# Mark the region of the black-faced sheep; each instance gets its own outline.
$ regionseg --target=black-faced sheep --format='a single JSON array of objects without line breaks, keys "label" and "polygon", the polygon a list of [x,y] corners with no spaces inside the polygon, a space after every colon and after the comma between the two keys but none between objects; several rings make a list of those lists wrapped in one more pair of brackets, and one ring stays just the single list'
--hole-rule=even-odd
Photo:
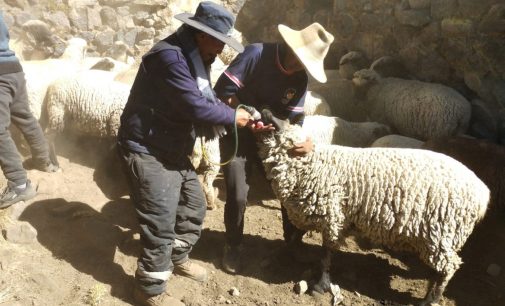
[{"label": "black-faced sheep", "polygon": [[[288,154],[294,143],[304,142],[306,136],[301,127],[277,120],[267,111],[263,111],[265,123],[274,122],[277,131],[258,135],[259,155],[276,196],[287,211],[290,220],[301,229],[322,232],[323,245],[330,249],[337,249],[346,230],[352,226],[373,242],[382,244],[394,250],[414,252],[439,275],[432,283],[423,303],[437,303],[441,298],[446,286],[462,262],[457,253],[462,247],[478,222],[482,219],[487,209],[489,198],[489,189],[473,172],[459,162],[445,155],[425,150],[384,148],[354,148],[335,145],[316,145],[315,150],[304,157],[294,158]],[[325,265],[321,281],[329,280],[329,268]],[[329,255],[324,262],[329,263]]]},{"label": "black-faced sheep", "polygon": [[367,69],[355,72],[353,80],[356,95],[364,101],[368,111],[369,119],[386,124],[395,130],[398,134],[423,140],[434,138],[464,134],[468,128],[471,114],[471,105],[462,95],[452,88],[439,84],[422,82],[414,80],[407,80],[396,78],[382,78],[377,72]]}]

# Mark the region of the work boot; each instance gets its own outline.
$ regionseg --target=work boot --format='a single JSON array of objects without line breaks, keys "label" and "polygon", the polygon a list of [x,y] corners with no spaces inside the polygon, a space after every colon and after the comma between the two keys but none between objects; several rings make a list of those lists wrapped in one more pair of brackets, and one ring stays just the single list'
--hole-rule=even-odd
[{"label": "work boot", "polygon": [[233,246],[226,244],[224,250],[222,261],[222,265],[224,270],[229,273],[234,274],[238,272],[240,265],[240,246]]},{"label": "work boot", "polygon": [[32,186],[30,180],[26,180],[26,187],[22,188],[18,187],[14,187],[8,186],[5,188],[0,196],[0,209],[6,208],[20,201],[26,201],[33,198],[37,194],[36,190]]},{"label": "work boot", "polygon": [[161,293],[162,294],[152,296],[148,295],[144,292],[139,289],[135,288],[134,293],[134,300],[137,306],[185,306],[185,304],[179,300],[169,295],[165,292]]},{"label": "work boot", "polygon": [[201,282],[205,282],[207,279],[207,272],[205,268],[195,263],[189,259],[188,260],[181,264],[174,265],[174,273],[181,276],[187,277],[194,280]]}]

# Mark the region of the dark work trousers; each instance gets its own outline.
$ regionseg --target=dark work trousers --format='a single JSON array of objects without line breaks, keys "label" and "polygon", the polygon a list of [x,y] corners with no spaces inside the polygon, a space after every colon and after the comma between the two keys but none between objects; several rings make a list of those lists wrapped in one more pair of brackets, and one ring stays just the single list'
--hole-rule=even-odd
[{"label": "dark work trousers", "polygon": [[206,211],[206,203],[202,189],[196,173],[188,158],[183,165],[171,164],[156,157],[148,154],[131,152],[118,145],[118,151],[124,162],[123,166],[126,171],[131,193],[130,195],[134,203],[140,228],[142,251],[139,258],[135,279],[138,287],[149,295],[156,295],[165,291],[167,281],[173,270],[173,265],[181,264],[187,261],[189,253],[200,237],[202,224]]},{"label": "dark work trousers", "polygon": [[8,181],[10,186],[17,186],[26,183],[27,177],[26,171],[23,167],[21,157],[11,136],[9,129],[11,122],[20,130],[30,147],[31,153],[34,160],[43,161],[49,161],[49,154],[47,142],[40,126],[36,118],[34,117],[29,108],[25,77],[23,72],[16,72],[18,73],[0,74],[0,165],[4,174]]},{"label": "dark work trousers", "polygon": [[[235,158],[229,163],[222,167],[226,186],[226,200],[224,210],[224,218],[226,233],[226,243],[231,246],[238,246],[243,241],[244,216],[247,204],[247,199],[249,188],[249,184],[253,167],[259,166],[264,176],[262,164],[257,152],[258,151],[254,136],[248,128],[238,129],[238,146]],[[305,232],[298,229],[288,220],[285,208],[281,206],[284,235],[284,239],[288,242],[292,241],[295,236],[301,238]],[[221,155],[223,159],[229,159],[234,152],[235,144],[235,138],[233,132],[229,132],[226,136],[221,139],[220,144]]]}]

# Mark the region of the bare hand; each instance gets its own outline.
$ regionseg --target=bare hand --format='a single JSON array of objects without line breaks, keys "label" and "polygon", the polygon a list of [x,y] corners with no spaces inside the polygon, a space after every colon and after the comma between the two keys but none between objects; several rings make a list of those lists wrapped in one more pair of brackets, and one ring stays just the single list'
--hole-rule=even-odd
[{"label": "bare hand", "polygon": [[312,141],[310,137],[307,137],[306,141],[302,143],[295,144],[293,148],[291,148],[288,152],[289,155],[293,157],[304,156],[313,151],[314,146]]},{"label": "bare hand", "polygon": [[236,110],[236,115],[235,113],[236,119],[236,123],[238,127],[244,127],[248,125],[253,118],[252,117],[250,113],[245,110],[241,108]]},{"label": "bare hand", "polygon": [[254,133],[260,133],[270,131],[274,131],[275,129],[272,124],[264,125],[262,121],[255,121],[251,120],[248,126],[250,130]]}]

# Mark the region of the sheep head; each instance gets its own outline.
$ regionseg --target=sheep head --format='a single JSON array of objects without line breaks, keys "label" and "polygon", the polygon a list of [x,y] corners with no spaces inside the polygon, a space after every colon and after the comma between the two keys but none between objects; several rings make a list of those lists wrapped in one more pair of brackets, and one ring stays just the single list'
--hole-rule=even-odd
[{"label": "sheep head", "polygon": [[300,126],[296,123],[303,119],[303,114],[294,118],[290,121],[289,119],[282,119],[274,115],[270,109],[262,109],[262,121],[266,124],[271,124],[275,127],[275,131],[262,133],[257,134],[259,153],[260,158],[266,163],[276,163],[279,159],[288,158],[288,151],[293,148],[295,143],[300,143],[306,141],[307,136]]},{"label": "sheep head", "polygon": [[307,136],[298,124],[304,118],[304,114],[302,113],[289,120],[288,118],[283,119],[273,114],[272,110],[265,108],[261,111],[262,121],[266,124],[271,124],[275,127],[275,131],[268,133],[264,133],[260,135],[261,141],[265,141],[269,142],[271,147],[278,147],[287,150],[291,149],[295,143],[300,143],[306,141]]},{"label": "sheep head", "polygon": [[381,76],[373,70],[369,69],[361,69],[363,70],[356,71],[353,76],[352,80],[353,86],[353,90],[355,97],[361,99],[365,98],[369,88],[380,80]]}]

